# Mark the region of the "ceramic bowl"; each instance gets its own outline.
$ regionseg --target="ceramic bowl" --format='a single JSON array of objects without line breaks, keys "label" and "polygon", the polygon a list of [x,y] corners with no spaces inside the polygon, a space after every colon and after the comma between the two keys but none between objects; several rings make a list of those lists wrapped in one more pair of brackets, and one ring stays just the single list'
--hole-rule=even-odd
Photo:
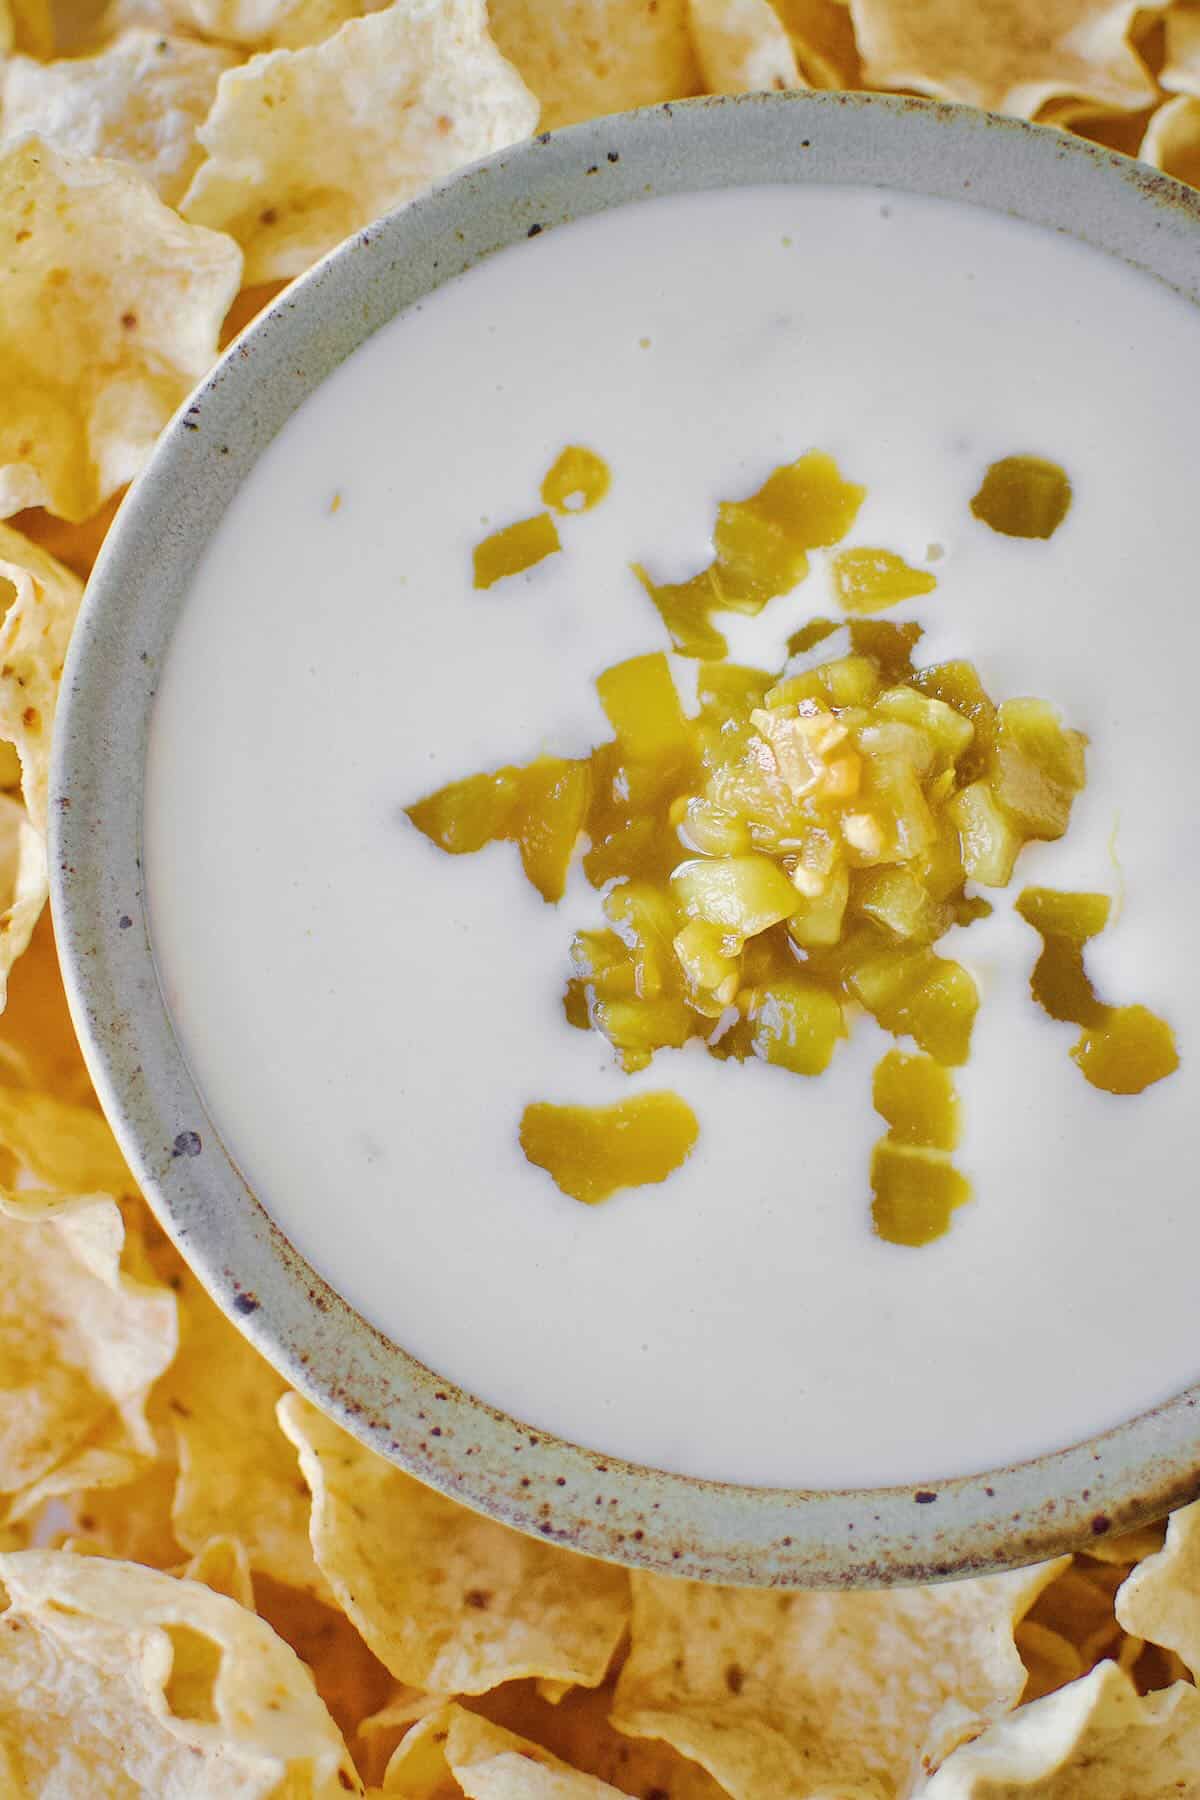
[{"label": "ceramic bowl", "polygon": [[1200,1492],[1200,1388],[1099,1437],[1025,1464],[967,1478],[877,1491],[799,1492],[729,1486],[628,1465],[531,1429],[444,1382],[356,1314],[286,1240],[239,1174],[193,1087],[159,991],[141,898],[139,859],[147,720],[158,674],[195,565],[236,490],[266,445],[313,388],[383,323],[493,251],[569,220],[657,195],[759,183],[868,183],[971,203],[1067,233],[1149,272],[1200,305],[1200,197],[1143,166],[1056,132],[945,105],[893,97],[809,93],[694,102],[594,122],[528,142],[475,168],[350,240],[283,296],[233,347],[173,422],[123,507],[91,581],[65,675],[53,775],[53,905],[72,1008],[103,1106],[153,1208],[219,1304],[284,1376],[372,1448],[463,1503],[579,1551],[645,1568],[737,1584],[864,1585],[924,1581],[1031,1561],[1159,1514]]}]

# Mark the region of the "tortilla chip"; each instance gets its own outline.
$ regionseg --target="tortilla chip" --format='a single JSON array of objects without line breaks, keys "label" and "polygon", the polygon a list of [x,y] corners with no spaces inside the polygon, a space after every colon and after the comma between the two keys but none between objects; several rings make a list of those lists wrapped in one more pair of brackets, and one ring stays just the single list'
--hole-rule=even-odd
[{"label": "tortilla chip", "polygon": [[630,1738],[616,1731],[609,1720],[613,1694],[608,1684],[598,1689],[573,1688],[561,1701],[551,1705],[537,1692],[541,1684],[521,1682],[508,1684],[471,1702],[471,1708],[497,1724],[546,1748],[567,1765],[605,1781],[627,1795],[659,1795],[664,1800],[725,1800],[725,1790],[705,1771],[662,1742]]},{"label": "tortilla chip", "polygon": [[694,45],[706,90],[713,94],[795,89],[805,87],[788,34],[768,0],[691,0],[690,17]]},{"label": "tortilla chip", "polygon": [[16,51],[33,56],[50,57],[55,51],[55,24],[50,0],[0,0],[0,52]]},{"label": "tortilla chip", "polygon": [[404,1796],[406,1800],[450,1800],[460,1794],[471,1800],[621,1800],[620,1791],[607,1783],[567,1767],[542,1748],[452,1703],[422,1720],[402,1741],[386,1771],[381,1793]]},{"label": "tortilla chip", "polygon": [[1019,1653],[1027,1672],[1027,1679],[1021,1701],[1028,1703],[1077,1679],[1085,1673],[1083,1661],[1076,1647],[1057,1631],[1026,1616],[1016,1628],[1014,1636]]},{"label": "tortilla chip", "polygon": [[1059,1633],[1076,1649],[1082,1661],[1081,1674],[1091,1669],[1101,1658],[1118,1655],[1122,1634],[1114,1613],[1114,1597],[1125,1572],[1118,1566],[1104,1565],[1077,1558],[1044,1590],[1030,1610],[1029,1620]]},{"label": "tortilla chip", "polygon": [[111,0],[96,20],[87,22],[74,48],[103,46],[131,27],[163,32],[181,32],[245,52],[283,48],[296,49],[320,43],[347,21],[381,9],[389,0]]},{"label": "tortilla chip", "polygon": [[1141,157],[1166,173],[1200,189],[1200,100],[1186,95],[1180,95],[1163,105],[1153,114],[1140,148]]},{"label": "tortilla chip", "polygon": [[162,1390],[175,1427],[180,1466],[173,1511],[174,1534],[185,1549],[195,1554],[214,1536],[233,1534],[243,1543],[252,1569],[330,1599],[331,1595],[314,1561],[309,1536],[309,1495],[293,1450],[276,1422],[276,1406],[288,1385],[225,1318],[190,1272],[178,1263],[175,1276],[180,1304],[180,1346]]},{"label": "tortilla chip", "polygon": [[541,105],[541,127],[548,130],[587,119],[698,94],[704,88],[689,29],[688,0],[555,0],[490,0],[491,33],[503,54],[513,62]]},{"label": "tortilla chip", "polygon": [[627,1734],[663,1739],[707,1769],[735,1800],[777,1800],[781,1794],[821,1792],[822,1786],[881,1796],[903,1792],[922,1759],[935,1763],[955,1744],[1018,1703],[1027,1676],[1013,1639],[1013,1628],[1066,1562],[1062,1560],[1023,1570],[931,1587],[838,1593],[736,1590],[648,1575],[635,1575],[631,1652],[618,1681],[612,1722]]},{"label": "tortilla chip", "polygon": [[50,913],[46,909],[40,917],[27,947],[10,975],[6,1004],[0,1019],[0,1083],[49,1091],[72,1105],[95,1105],[90,1082],[74,1033],[62,985]]},{"label": "tortilla chip", "polygon": [[[0,606],[5,608],[0,626],[0,737],[16,745],[22,769],[22,789],[32,824],[44,835],[48,810],[48,781],[51,735],[64,659],[82,594],[82,583],[52,557],[6,524],[0,523]],[[5,435],[8,395],[0,412],[0,442]],[[0,310],[0,355],[3,359],[4,313]],[[0,182],[3,159],[0,153]]]},{"label": "tortilla chip", "polygon": [[1108,110],[1097,111],[1090,103],[1062,100],[1051,102],[1039,111],[1037,122],[1069,130],[1089,141],[1136,158],[1152,112],[1149,108],[1133,113],[1119,113]]},{"label": "tortilla chip", "polygon": [[[109,1198],[76,1198],[0,1190],[0,1382],[7,1400],[0,1419],[0,1493],[15,1518],[51,1493],[128,1480],[155,1448],[145,1409],[148,1392],[174,1355],[177,1327],[174,1296],[133,1279],[120,1266],[126,1231],[117,1205]],[[9,1090],[0,1090],[0,1103],[10,1100]]]},{"label": "tortilla chip", "polygon": [[[180,1566],[186,1558],[174,1535],[171,1516],[177,1470],[172,1454],[163,1455],[163,1446],[156,1433],[157,1457],[133,1482],[104,1488],[72,1492],[65,1504],[72,1528],[58,1547],[68,1547],[75,1542],[86,1542],[89,1552],[169,1570]],[[153,1425],[156,1406],[153,1397],[148,1411]]]},{"label": "tortilla chip", "polygon": [[1161,86],[1168,90],[1200,97],[1200,5],[1175,4],[1169,7],[1165,16],[1165,60],[1159,77]]},{"label": "tortilla chip", "polygon": [[774,6],[788,31],[801,72],[812,87],[828,89],[856,89],[863,85],[862,69],[849,8],[842,0],[773,0]]},{"label": "tortilla chip", "polygon": [[1200,1501],[1175,1513],[1168,1523],[1164,1549],[1141,1562],[1126,1579],[1116,1596],[1116,1615],[1125,1631],[1177,1653],[1195,1677],[1200,1669]]},{"label": "tortilla chip", "polygon": [[1112,1663],[1102,1663],[1085,1678],[1012,1714],[952,1754],[920,1791],[922,1800],[1017,1800],[1024,1794],[1043,1800],[1167,1800],[1168,1795],[1187,1800],[1198,1792],[1197,1771],[1200,1767],[1200,1692],[1184,1683],[1140,1699],[1128,1677]]},{"label": "tortilla chip", "polygon": [[235,1537],[222,1536],[213,1538],[177,1572],[183,1578],[201,1583],[215,1592],[222,1594],[248,1610],[255,1610],[254,1594],[249,1565],[244,1546]]},{"label": "tortilla chip", "polygon": [[233,51],[140,29],[125,34],[109,48],[91,57],[43,63],[17,56],[0,69],[0,142],[31,131],[61,151],[116,160],[139,170],[169,205],[178,202],[202,158],[195,132],[212,107],[220,74],[238,61]]},{"label": "tortilla chip", "polygon": [[318,1563],[344,1609],[370,1647],[398,1680],[433,1692],[478,1693],[507,1680],[534,1675],[595,1686],[602,1680],[628,1620],[628,1585],[625,1573],[483,1518],[424,1486],[361,1445],[298,1395],[289,1394],[279,1406],[280,1425],[296,1447],[313,1496],[312,1541]]},{"label": "tortilla chip", "polygon": [[67,1792],[208,1800],[263,1800],[284,1794],[332,1800],[363,1791],[341,1738],[300,1662],[261,1619],[203,1585],[124,1563],[33,1549],[0,1556],[0,1583],[9,1600],[0,1637],[0,1739],[19,1793]]},{"label": "tortilla chip", "polygon": [[48,896],[48,874],[44,839],[31,824],[24,807],[8,796],[0,796],[0,1009],[5,1001],[7,977],[17,959],[26,951]]},{"label": "tortilla chip", "polygon": [[43,508],[30,508],[13,515],[9,522],[10,527],[51,555],[59,563],[85,581],[90,573],[125,491],[121,488],[91,518],[75,524],[57,518]]},{"label": "tortilla chip", "polygon": [[254,1577],[255,1609],[294,1650],[313,1675],[318,1692],[352,1750],[361,1726],[386,1706],[395,1684],[344,1614],[310,1594],[257,1573]]},{"label": "tortilla chip", "polygon": [[[232,233],[246,249],[246,281],[259,283],[296,274],[338,242],[462,166],[527,136],[537,122],[537,104],[488,36],[484,0],[396,0],[387,10],[348,22],[331,38],[313,48],[264,54],[222,76],[214,109],[198,135],[208,153],[180,206],[187,219]],[[313,130],[313,120],[339,121],[338,129]]]},{"label": "tortilla chip", "polygon": [[241,255],[232,240],[185,223],[162,203],[138,174],[115,163],[69,156],[31,136],[0,150],[0,387],[0,516],[41,504],[70,521],[84,521],[137,472],[166,421],[214,358],[220,324],[240,284]]},{"label": "tortilla chip", "polygon": [[412,1687],[396,1683],[389,1698],[381,1708],[360,1722],[357,1735],[358,1765],[368,1783],[370,1792],[380,1782],[399,1743],[415,1724],[445,1706],[452,1697],[444,1695],[431,1695]]},{"label": "tortilla chip", "polygon": [[926,0],[925,4],[900,6],[893,0],[849,0],[867,80],[874,86],[906,88],[938,98],[961,101],[1031,119],[1045,103],[1060,95],[1080,97],[1117,110],[1136,110],[1154,100],[1154,84],[1125,36],[1137,10],[1137,0],[1018,0],[1002,10],[986,0]]}]

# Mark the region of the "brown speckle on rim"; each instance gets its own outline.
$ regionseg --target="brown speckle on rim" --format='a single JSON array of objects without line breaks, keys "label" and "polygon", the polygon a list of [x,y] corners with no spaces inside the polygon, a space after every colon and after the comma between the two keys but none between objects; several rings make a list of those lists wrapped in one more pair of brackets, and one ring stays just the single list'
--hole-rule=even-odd
[{"label": "brown speckle on rim", "polygon": [[1094,1536],[1101,1536],[1107,1534],[1111,1529],[1111,1521],[1108,1516],[1101,1512],[1093,1516],[1090,1526],[1091,1531]]},{"label": "brown speckle on rim", "polygon": [[931,1504],[937,1500],[938,1496],[936,1492],[928,1490],[919,1490],[914,1493],[913,1497],[916,1504],[921,1505]]}]

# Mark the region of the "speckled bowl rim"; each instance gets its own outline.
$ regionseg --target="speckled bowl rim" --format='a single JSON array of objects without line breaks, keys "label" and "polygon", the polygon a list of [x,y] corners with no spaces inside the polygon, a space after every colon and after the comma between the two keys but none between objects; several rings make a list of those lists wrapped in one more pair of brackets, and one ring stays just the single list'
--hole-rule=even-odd
[{"label": "speckled bowl rim", "polygon": [[52,773],[51,867],[54,916],[73,1014],[103,1106],[156,1214],[220,1306],[283,1376],[362,1441],[438,1490],[526,1532],[630,1566],[744,1585],[879,1585],[947,1578],[1028,1562],[1132,1526],[1200,1494],[1200,1387],[1084,1444],[987,1474],[870,1491],[792,1491],[724,1485],[628,1465],[524,1426],[438,1378],[361,1318],[293,1249],[241,1178],[191,1083],[160,994],[147,935],[139,861],[146,724],[161,664],[195,564],[245,473],[298,403],[382,322],[492,251],[577,217],[648,196],[762,182],[870,183],[978,204],[1070,234],[1149,272],[1200,305],[1200,196],[1133,161],[1044,128],[935,103],[879,95],[799,94],[688,102],[594,122],[527,142],[470,170],[347,242],[286,293],[241,337],[177,416],[121,509],[89,585],[64,677]]}]

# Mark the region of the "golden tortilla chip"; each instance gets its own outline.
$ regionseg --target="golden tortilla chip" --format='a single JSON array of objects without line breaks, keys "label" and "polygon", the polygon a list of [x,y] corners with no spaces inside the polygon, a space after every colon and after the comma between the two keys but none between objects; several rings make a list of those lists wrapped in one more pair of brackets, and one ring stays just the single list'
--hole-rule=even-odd
[{"label": "golden tortilla chip", "polygon": [[956,1743],[1017,1704],[1027,1677],[1013,1639],[1013,1628],[1066,1562],[1062,1560],[1019,1571],[930,1587],[837,1593],[740,1590],[635,1574],[631,1651],[617,1684],[612,1723],[629,1735],[661,1738],[706,1768],[735,1800],[777,1800],[781,1794],[850,1790],[879,1798],[904,1793],[923,1759],[934,1765]]},{"label": "golden tortilla chip", "polygon": [[1175,4],[1169,7],[1165,16],[1165,59],[1159,78],[1161,86],[1167,90],[1200,96],[1200,5]]},{"label": "golden tortilla chip", "polygon": [[25,808],[7,795],[0,797],[0,1008],[4,1003],[8,975],[14,963],[26,951],[48,896],[48,880],[45,841],[30,822]]},{"label": "golden tortilla chip", "polygon": [[789,34],[802,74],[813,87],[829,89],[856,89],[863,85],[862,69],[849,8],[842,0],[774,0],[774,5]]},{"label": "golden tortilla chip", "polygon": [[1186,95],[1179,95],[1162,106],[1153,114],[1139,151],[1141,157],[1166,173],[1200,189],[1200,100]]},{"label": "golden tortilla chip", "polygon": [[50,0],[0,0],[0,53],[14,51],[40,57],[50,57],[55,51],[55,24]]},{"label": "golden tortilla chip", "polygon": [[66,155],[32,137],[0,149],[0,453],[0,516],[41,504],[72,522],[86,519],[139,470],[163,425],[214,358],[220,324],[240,284],[241,256],[232,240],[185,223],[163,204],[138,174],[115,163]]},{"label": "golden tortilla chip", "polygon": [[627,1795],[659,1795],[664,1800],[725,1800],[725,1791],[707,1772],[664,1743],[626,1737],[614,1729],[609,1719],[613,1694],[608,1684],[598,1689],[574,1688],[556,1704],[548,1704],[539,1691],[540,1683],[520,1682],[508,1684],[471,1702],[471,1708],[509,1731],[543,1746],[569,1766],[607,1782]]},{"label": "golden tortilla chip", "polygon": [[358,1443],[298,1395],[289,1394],[278,1408],[282,1428],[297,1448],[313,1497],[312,1540],[318,1564],[359,1633],[398,1680],[433,1692],[478,1693],[511,1679],[532,1675],[596,1686],[602,1680],[629,1618],[628,1582],[624,1572],[487,1520],[426,1487]]},{"label": "golden tortilla chip", "polygon": [[905,88],[1031,119],[1045,103],[1060,95],[1080,97],[1117,110],[1136,110],[1154,100],[1154,84],[1126,38],[1137,8],[1137,0],[1017,0],[1003,9],[986,0],[924,0],[923,4],[897,4],[895,0],[849,0],[867,80],[874,86]]},{"label": "golden tortilla chip", "polygon": [[389,0],[111,0],[98,19],[86,23],[74,48],[108,44],[123,31],[140,27],[161,32],[180,32],[244,51],[305,47],[323,41],[349,19],[382,9]]},{"label": "golden tortilla chip", "polygon": [[252,1580],[245,1548],[238,1539],[227,1535],[211,1538],[178,1572],[182,1578],[201,1583],[215,1592],[222,1594],[248,1610],[256,1610]]},{"label": "golden tortilla chip", "polygon": [[337,1800],[363,1791],[341,1738],[295,1654],[256,1616],[205,1586],[126,1563],[33,1549],[0,1556],[0,1587],[8,1599],[0,1639],[0,1741],[16,1793],[146,1796],[146,1800],[275,1800]]},{"label": "golden tortilla chip", "polygon": [[768,0],[691,0],[690,19],[694,45],[706,91],[717,94],[796,89],[805,86],[788,33]]},{"label": "golden tortilla chip", "polygon": [[920,1791],[921,1800],[1035,1800],[1191,1800],[1200,1790],[1200,1692],[1183,1683],[1140,1699],[1128,1677],[1113,1663],[1101,1663],[1085,1678],[1017,1711],[953,1753]]},{"label": "golden tortilla chip", "polygon": [[[67,1548],[76,1543],[86,1544],[89,1552],[171,1571],[186,1559],[173,1531],[171,1517],[177,1471],[171,1450],[165,1454],[160,1432],[156,1432],[157,1458],[134,1480],[123,1485],[72,1492],[63,1503],[72,1528],[55,1547]],[[153,1395],[148,1409],[153,1426],[158,1408]]]},{"label": "golden tortilla chip", "polygon": [[[309,49],[272,52],[222,76],[213,112],[198,134],[207,154],[180,206],[187,219],[230,232],[245,248],[247,282],[259,283],[296,274],[338,242],[462,166],[527,136],[537,122],[537,104],[488,36],[485,0],[395,0],[387,10],[347,22],[333,37]],[[330,121],[329,129],[314,129],[314,121]]]},{"label": "golden tortilla chip", "polygon": [[27,947],[9,978],[6,1004],[0,1019],[0,1083],[50,1092],[70,1104],[95,1107],[90,1081],[74,1033],[62,985],[50,913],[46,909],[40,917]]},{"label": "golden tortilla chip", "polygon": [[1028,1703],[1077,1679],[1085,1673],[1083,1660],[1075,1646],[1057,1631],[1026,1616],[1016,1628],[1014,1636],[1018,1651],[1027,1672],[1027,1680],[1022,1695],[1022,1702]]},{"label": "golden tortilla chip", "polygon": [[390,1697],[380,1709],[360,1721],[357,1736],[357,1761],[372,1793],[382,1779],[388,1764],[401,1740],[415,1724],[448,1704],[452,1696],[431,1694],[403,1684],[394,1684]]},{"label": "golden tortilla chip", "polygon": [[[4,608],[0,631],[0,737],[15,745],[21,765],[23,793],[33,826],[44,835],[47,822],[51,734],[64,660],[82,594],[81,581],[56,560],[6,524],[0,523],[0,607]],[[0,409],[0,444],[4,438],[9,395]],[[0,362],[3,357],[4,313],[0,304]],[[0,270],[0,303],[6,293]],[[0,182],[3,160],[0,152]]]},{"label": "golden tortilla chip", "polygon": [[343,1613],[307,1592],[274,1581],[258,1573],[254,1577],[255,1609],[292,1648],[311,1671],[319,1694],[352,1750],[361,1727],[385,1707],[395,1688],[390,1676]]},{"label": "golden tortilla chip", "polygon": [[1120,1566],[1106,1565],[1077,1558],[1039,1595],[1027,1618],[1060,1634],[1078,1651],[1082,1664],[1077,1674],[1083,1674],[1102,1658],[1118,1655],[1122,1634],[1114,1613],[1114,1597],[1125,1572]]},{"label": "golden tortilla chip", "polygon": [[212,107],[220,74],[238,61],[231,50],[140,29],[126,33],[106,50],[88,57],[44,63],[18,56],[0,67],[0,141],[9,141],[31,131],[58,149],[81,156],[106,157],[129,165],[145,176],[169,205],[181,198],[201,157],[195,133]]},{"label": "golden tortilla chip", "polygon": [[[145,1409],[148,1392],[175,1354],[177,1326],[174,1296],[134,1279],[120,1267],[126,1227],[112,1199],[0,1191],[0,1382],[7,1400],[0,1417],[0,1491],[13,1518],[51,1493],[128,1480],[155,1448]],[[9,1102],[11,1090],[0,1090],[0,1102]]]},{"label": "golden tortilla chip", "polygon": [[401,1795],[407,1800],[450,1800],[461,1795],[470,1800],[620,1800],[620,1790],[592,1776],[572,1770],[541,1747],[507,1731],[453,1703],[423,1719],[403,1740],[387,1768],[381,1792],[386,1795]]},{"label": "golden tortilla chip", "polygon": [[83,580],[89,575],[125,491],[120,488],[90,519],[74,524],[57,518],[43,508],[26,509],[12,516],[8,524],[26,539],[34,543]]},{"label": "golden tortilla chip", "polygon": [[491,31],[502,53],[513,62],[541,105],[541,127],[548,130],[587,119],[699,94],[703,86],[689,28],[687,0],[554,0],[490,0]]},{"label": "golden tortilla chip", "polygon": [[1194,1676],[1200,1671],[1200,1501],[1173,1514],[1168,1524],[1164,1549],[1139,1563],[1116,1594],[1116,1615],[1125,1631],[1177,1653]]},{"label": "golden tortilla chip", "polygon": [[211,1537],[231,1533],[244,1544],[251,1568],[329,1599],[333,1598],[313,1558],[309,1532],[310,1497],[294,1451],[276,1423],[276,1406],[288,1385],[226,1319],[190,1272],[178,1263],[175,1276],[180,1305],[180,1346],[162,1389],[176,1432],[179,1466],[173,1513],[174,1534],[185,1549],[196,1554]]}]

